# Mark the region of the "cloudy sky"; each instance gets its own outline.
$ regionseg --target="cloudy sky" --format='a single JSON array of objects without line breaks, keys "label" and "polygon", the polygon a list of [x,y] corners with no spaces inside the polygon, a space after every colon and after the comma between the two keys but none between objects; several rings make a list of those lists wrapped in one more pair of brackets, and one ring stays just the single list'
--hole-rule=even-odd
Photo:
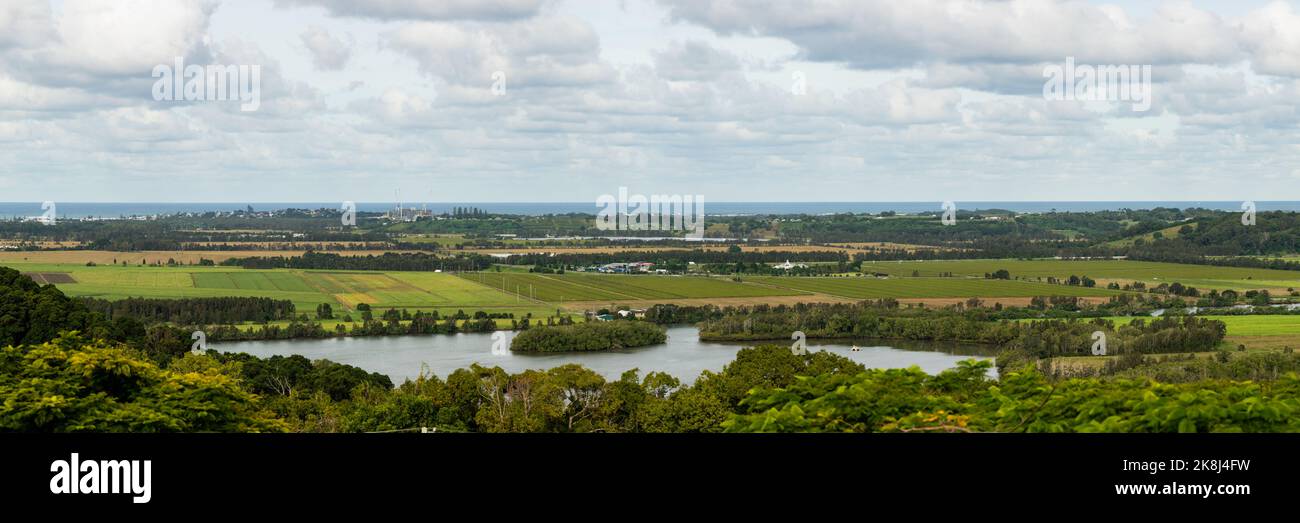
[{"label": "cloudy sky", "polygon": [[[166,201],[170,202],[389,201],[398,187],[407,201],[588,201],[626,185],[635,193],[701,194],[711,201],[1300,200],[1300,2],[1235,0],[1155,2],[868,0],[779,1],[705,0],[3,0],[0,4],[0,201]],[[1127,102],[1050,101],[1043,96],[1044,67],[1063,64],[1068,56],[1081,64],[1151,65],[1151,109],[1136,113]],[[257,65],[261,73],[259,110],[242,112],[238,101],[156,101],[154,70],[177,60],[200,65]]]}]

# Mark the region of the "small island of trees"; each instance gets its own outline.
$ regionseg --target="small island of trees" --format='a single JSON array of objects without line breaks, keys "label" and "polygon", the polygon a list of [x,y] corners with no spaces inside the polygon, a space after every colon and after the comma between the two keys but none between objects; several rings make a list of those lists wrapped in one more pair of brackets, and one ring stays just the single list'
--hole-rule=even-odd
[{"label": "small island of trees", "polygon": [[667,338],[665,331],[653,323],[637,321],[602,321],[561,326],[533,328],[521,332],[512,339],[510,350],[518,352],[556,352],[616,350],[664,343]]}]

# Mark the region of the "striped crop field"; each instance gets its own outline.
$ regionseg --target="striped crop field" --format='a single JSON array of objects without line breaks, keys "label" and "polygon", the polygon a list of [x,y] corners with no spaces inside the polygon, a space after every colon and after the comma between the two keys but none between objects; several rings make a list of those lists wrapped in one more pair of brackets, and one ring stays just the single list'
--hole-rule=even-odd
[{"label": "striped crop field", "polygon": [[242,296],[292,300],[300,312],[311,312],[322,302],[351,309],[363,302],[377,308],[400,308],[488,310],[503,310],[523,306],[517,297],[449,274],[422,272],[352,271],[254,270],[224,267],[89,266],[66,264],[29,264],[8,262],[3,264],[31,274],[58,274],[52,283],[69,295],[116,299],[131,297],[158,298],[184,298]]}]

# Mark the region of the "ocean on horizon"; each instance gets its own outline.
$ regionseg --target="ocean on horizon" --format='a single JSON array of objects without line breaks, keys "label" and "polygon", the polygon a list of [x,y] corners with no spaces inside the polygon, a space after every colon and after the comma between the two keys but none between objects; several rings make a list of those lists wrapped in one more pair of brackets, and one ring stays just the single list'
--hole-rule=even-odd
[{"label": "ocean on horizon", "polygon": [[[244,210],[250,206],[257,211],[277,210],[291,208],[305,209],[340,208],[342,202],[247,202],[202,203],[127,202],[56,202],[57,217],[65,219],[128,217]],[[878,213],[888,211],[910,214],[929,211],[940,212],[942,202],[711,202],[705,201],[705,215],[807,214],[816,215],[843,213]],[[956,201],[959,210],[981,210],[1000,209],[1023,213],[1064,212],[1089,212],[1126,209],[1142,210],[1160,207],[1185,209],[1193,207],[1225,211],[1242,211],[1242,201],[1021,201],[1009,202],[983,201],[963,202]],[[409,202],[403,207],[427,209],[435,213],[449,212],[455,207],[474,207],[496,214],[536,215],[578,213],[595,214],[599,208],[592,202]],[[41,216],[42,202],[0,202],[0,219]],[[1300,201],[1256,201],[1257,211],[1300,211]],[[357,202],[357,210],[365,212],[383,212],[396,207],[394,202]]]}]

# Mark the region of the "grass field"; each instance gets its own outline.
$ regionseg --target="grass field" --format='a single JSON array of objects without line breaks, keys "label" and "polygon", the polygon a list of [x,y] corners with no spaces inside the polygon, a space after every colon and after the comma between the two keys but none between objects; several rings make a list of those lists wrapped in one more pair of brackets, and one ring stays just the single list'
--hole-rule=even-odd
[{"label": "grass field", "polygon": [[777,287],[858,299],[901,298],[986,297],[1080,296],[1111,296],[1120,292],[1099,288],[1090,288],[1020,281],[978,279],[974,278],[898,278],[884,279],[853,277],[849,278],[792,277],[754,277],[747,280]]},{"label": "grass field", "polygon": [[299,312],[311,312],[321,303],[329,303],[353,309],[362,302],[377,308],[405,308],[447,311],[464,310],[543,310],[514,296],[443,273],[358,271],[249,270],[225,267],[134,267],[4,263],[25,273],[39,273],[47,277],[54,275],[73,283],[57,283],[58,287],[69,295],[119,299],[129,297],[174,298],[226,296],[248,296],[292,300]]},{"label": "grass field", "polygon": [[638,275],[552,274],[483,272],[460,274],[463,279],[541,301],[561,303],[575,301],[674,299],[785,296],[808,294],[804,291],[739,283],[719,278],[676,276]]},{"label": "grass field", "polygon": [[980,276],[1002,269],[1008,270],[1013,278],[1044,279],[1048,277],[1067,278],[1072,275],[1087,276],[1101,282],[1114,281],[1123,283],[1142,281],[1151,284],[1180,282],[1185,285],[1209,289],[1275,289],[1300,288],[1300,271],[1293,271],[1119,260],[958,260],[954,261],[915,261],[863,263],[863,271],[881,272],[897,276],[911,276],[915,270],[921,276],[937,276],[944,273],[951,273],[955,275]]},{"label": "grass field", "polygon": [[2,262],[6,265],[55,283],[68,295],[118,299],[130,297],[171,298],[226,296],[249,296],[292,300],[299,311],[313,311],[319,303],[331,303],[350,311],[363,302],[377,308],[401,308],[448,311],[554,311],[547,302],[607,300],[628,300],[736,297],[789,296],[806,294],[801,291],[740,283],[718,278],[665,276],[565,275],[544,275],[525,273],[487,273],[456,276],[444,273],[390,271],[354,271],[252,270],[224,267],[87,266],[83,265]]}]

